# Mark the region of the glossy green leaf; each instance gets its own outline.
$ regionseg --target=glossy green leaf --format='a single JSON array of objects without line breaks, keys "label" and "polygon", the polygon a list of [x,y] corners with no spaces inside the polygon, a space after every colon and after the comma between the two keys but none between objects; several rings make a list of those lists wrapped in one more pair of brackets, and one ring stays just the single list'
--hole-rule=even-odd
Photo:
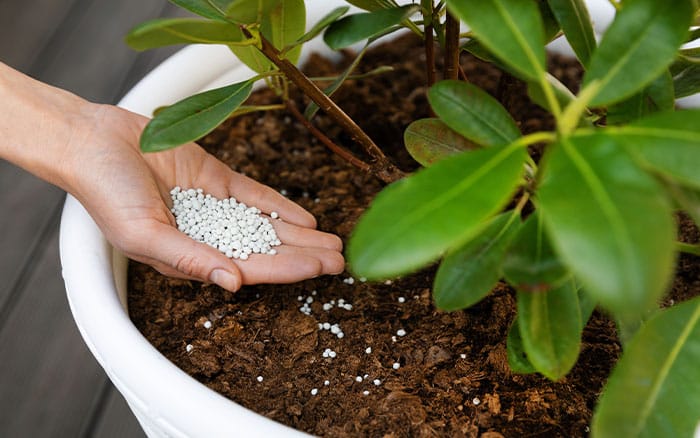
[{"label": "glossy green leaf", "polygon": [[[262,29],[263,35],[270,35],[270,40],[277,49],[281,50],[285,47],[298,39],[304,34],[306,26],[306,12],[304,0],[279,0],[277,6],[270,11],[270,19],[263,21]],[[286,53],[285,58],[295,64],[299,58],[301,51],[301,46],[297,46]]]},{"label": "glossy green leaf", "polygon": [[500,267],[509,243],[520,225],[520,220],[517,214],[511,211],[502,214],[493,219],[484,230],[464,245],[450,252],[444,259],[439,268],[434,281],[433,292],[436,305],[440,309],[449,311],[467,308],[484,298],[495,286],[500,276]]},{"label": "glossy green leaf", "polygon": [[609,126],[629,123],[654,113],[661,111],[672,110],[675,104],[673,81],[670,72],[666,71],[640,92],[620,102],[609,107],[606,116],[606,121]]},{"label": "glossy green leaf", "polygon": [[[306,12],[303,0],[278,0],[276,6],[268,13],[263,14],[260,29],[262,35],[270,41],[277,49],[281,50],[301,37],[305,31]],[[276,69],[272,63],[255,47],[240,47],[230,46],[233,53],[243,62],[254,71],[261,73]],[[290,62],[295,63],[300,55],[301,46],[298,46],[288,51],[285,56]],[[261,7],[266,6],[261,3]]]},{"label": "glossy green leaf", "polygon": [[263,22],[266,16],[270,14],[279,4],[286,0],[232,0],[226,10],[226,15],[228,19],[237,23],[249,25],[257,23],[259,24]]},{"label": "glossy green leaf", "polygon": [[583,65],[586,66],[596,48],[596,42],[591,20],[589,13],[583,0],[547,0],[562,29],[570,45]]},{"label": "glossy green leaf", "polygon": [[608,105],[622,100],[636,93],[649,84],[663,72],[673,60],[678,48],[686,37],[692,16],[692,0],[661,1],[655,0],[637,0],[626,4],[617,14],[590,61],[590,65],[584,76],[584,87],[595,81],[600,81],[600,89],[591,102],[593,106]]},{"label": "glossy green leaf", "polygon": [[489,1],[473,0],[448,0],[447,4],[452,13],[468,24],[477,39],[503,62],[529,80],[538,81],[545,72],[544,34],[541,16],[536,2],[520,0],[493,0]]},{"label": "glossy green leaf", "polygon": [[294,46],[307,42],[311,40],[317,36],[322,32],[329,26],[334,22],[341,17],[348,11],[349,7],[345,6],[336,8],[327,14],[322,18],[306,33],[292,44]]},{"label": "glossy green leaf", "polygon": [[567,374],[576,362],[580,349],[581,327],[581,317],[578,302],[578,294],[571,280],[547,292],[518,292],[517,296],[518,310],[518,323],[523,346],[529,361],[537,371],[552,380],[558,380]]},{"label": "glossy green leaf", "polygon": [[520,333],[519,320],[517,314],[516,316],[511,324],[507,338],[507,357],[510,368],[514,373],[523,374],[531,374],[537,372],[535,368],[531,363],[528,358],[524,348],[522,338]]},{"label": "glossy green leaf", "polygon": [[546,44],[556,38],[561,33],[561,27],[552,9],[547,1],[536,1],[539,9],[543,27],[543,32],[545,44]]},{"label": "glossy green leaf", "polygon": [[690,32],[688,37],[686,38],[685,42],[691,42],[695,40],[700,38],[700,28],[695,28],[697,29],[694,29]]},{"label": "glossy green leaf", "polygon": [[686,97],[700,92],[700,64],[688,63],[683,63],[681,68],[678,69],[673,75],[673,79],[674,93],[676,98]]},{"label": "glossy green leaf", "polygon": [[[507,341],[507,354],[509,365],[514,373],[529,374],[537,372],[535,368],[530,362],[526,353],[523,345],[519,327],[518,316],[516,315],[509,331]],[[582,333],[596,306],[596,301],[582,289],[578,289],[578,296],[580,315],[580,330]]]},{"label": "glossy green leaf", "polygon": [[600,438],[613,437],[692,437],[700,421],[700,321],[700,296],[658,313],[643,326],[629,343],[607,382],[596,409],[592,423],[592,436]]},{"label": "glossy green leaf", "polygon": [[663,190],[653,177],[640,168],[626,152],[624,147],[612,137],[599,134],[582,137],[565,138],[556,143],[545,158],[545,167],[538,193],[538,207],[546,226],[548,234],[557,252],[581,282],[583,287],[603,305],[622,319],[636,318],[656,303],[666,289],[673,274],[675,226],[672,216],[672,208]]},{"label": "glossy green leaf", "polygon": [[347,3],[368,11],[373,11],[395,7],[398,5],[392,0],[347,0]]},{"label": "glossy green leaf", "polygon": [[484,227],[486,221],[502,208],[507,203],[522,177],[526,153],[523,147],[508,146],[471,151],[447,158],[385,188],[377,197],[358,223],[350,240],[347,252],[351,267],[357,275],[373,279],[395,276],[409,272],[437,259],[448,249],[460,246]]},{"label": "glossy green leaf", "polygon": [[506,280],[517,289],[524,292],[543,292],[558,286],[570,274],[554,251],[545,232],[544,225],[539,214],[535,212],[529,216],[518,232],[510,246],[503,261],[503,273]]},{"label": "glossy green leaf", "polygon": [[438,161],[448,156],[457,154],[461,152],[478,148],[479,147],[451,129],[443,122],[439,119],[435,118],[418,119],[411,123],[406,129],[404,133],[404,141],[406,149],[414,159],[424,167],[428,167]]},{"label": "glossy green leaf", "polygon": [[437,83],[431,87],[428,93],[428,99],[434,111],[443,122],[456,132],[480,145],[489,146],[509,144],[521,136],[520,132],[515,122],[509,114],[497,100],[475,85],[461,81],[445,80]]},{"label": "glossy green leaf", "polygon": [[643,119],[628,126],[617,128],[611,131],[611,135],[627,146],[630,153],[636,158],[640,159],[648,167],[662,173],[676,181],[700,189],[700,109],[693,109],[659,113]]},{"label": "glossy green leaf", "polygon": [[223,20],[225,17],[225,12],[229,4],[233,0],[169,0],[173,3],[189,11],[206,18]]},{"label": "glossy green leaf", "polygon": [[324,34],[324,40],[329,47],[335,50],[341,49],[358,42],[370,39],[384,33],[389,29],[399,24],[420,9],[415,4],[387,9],[382,9],[372,12],[362,13],[350,15],[335,22],[329,27]]},{"label": "glossy green leaf", "polygon": [[581,322],[581,331],[585,328],[597,305],[596,301],[590,294],[586,293],[584,289],[579,289],[578,294],[579,305]]},{"label": "glossy green leaf", "polygon": [[225,44],[238,43],[244,40],[244,36],[238,27],[227,22],[184,18],[171,18],[151,20],[138,25],[130,31],[126,37],[126,41],[129,46],[137,50],[146,50],[169,45],[193,43],[206,44]]},{"label": "glossy green leaf", "polygon": [[204,92],[187,98],[164,109],[148,123],[141,136],[141,149],[145,152],[153,152],[171,148],[193,141],[209,133],[234,112],[247,98],[251,92],[253,83],[251,80]]},{"label": "glossy green leaf", "polygon": [[694,190],[683,187],[674,186],[668,190],[676,202],[693,220],[696,225],[700,227],[700,190]]},{"label": "glossy green leaf", "polygon": [[[355,57],[350,65],[329,85],[322,91],[329,97],[333,95],[348,78],[357,67],[367,51],[369,44],[367,44]],[[320,108],[317,103],[313,102],[309,103],[304,112],[304,117],[309,120],[313,118]]]},{"label": "glossy green leaf", "polygon": [[[559,103],[561,108],[565,108],[577,97],[564,84],[551,74],[546,73],[546,80],[551,86],[555,94],[555,97]],[[534,82],[529,82],[527,85],[528,96],[539,106],[551,112],[552,111],[541,84]]]}]

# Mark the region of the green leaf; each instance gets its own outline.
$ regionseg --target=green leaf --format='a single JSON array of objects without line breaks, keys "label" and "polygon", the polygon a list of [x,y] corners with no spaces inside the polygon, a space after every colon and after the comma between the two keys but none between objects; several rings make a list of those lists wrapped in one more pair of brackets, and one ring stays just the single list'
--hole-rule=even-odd
[{"label": "green leaf", "polygon": [[539,214],[535,212],[529,216],[518,232],[510,246],[503,261],[503,272],[507,281],[517,289],[524,292],[544,292],[560,285],[563,280],[570,274],[554,251],[545,232],[543,223]]},{"label": "green leaf", "polygon": [[343,7],[338,7],[327,14],[312,27],[308,32],[303,35],[288,47],[299,45],[309,41],[316,37],[334,22],[348,11],[349,7],[345,6]]},{"label": "green leaf", "polygon": [[596,301],[590,294],[586,293],[584,289],[579,289],[578,294],[581,324],[581,331],[585,328],[597,305]]},{"label": "green leaf", "polygon": [[357,42],[363,41],[384,33],[389,29],[397,25],[420,9],[417,5],[408,5],[386,9],[381,9],[373,12],[354,14],[346,17],[333,23],[324,34],[324,40],[331,49],[336,50],[349,46]]},{"label": "green leaf", "polygon": [[659,113],[643,119],[628,126],[617,128],[611,131],[611,135],[626,145],[630,153],[636,158],[642,161],[645,166],[655,170],[685,185],[700,188],[700,109],[693,109]]},{"label": "green leaf", "polygon": [[608,105],[622,100],[638,92],[661,74],[673,60],[678,48],[686,37],[692,16],[692,0],[663,1],[651,0],[637,0],[625,4],[618,13],[607,31],[590,61],[590,65],[584,76],[584,88],[595,81],[600,81],[600,88],[590,104],[594,106]]},{"label": "green leaf", "polygon": [[592,423],[592,435],[599,438],[614,437],[692,437],[700,420],[700,377],[698,365],[700,361],[700,296],[659,313],[649,320],[631,340],[608,380],[596,409]]},{"label": "green leaf", "polygon": [[547,0],[568,41],[578,58],[584,66],[587,66],[592,54],[596,48],[596,42],[590,16],[583,0]]},{"label": "green leaf", "polygon": [[[555,77],[549,73],[546,73],[546,80],[551,86],[554,92],[556,98],[561,108],[565,108],[577,97],[566,86]],[[553,111],[548,102],[541,84],[537,82],[529,82],[527,85],[527,92],[529,97],[539,106],[551,112]]]},{"label": "green leaf", "polygon": [[225,12],[231,0],[169,0],[173,3],[189,11],[206,18],[216,19],[221,20],[225,20]]},{"label": "green leaf", "polygon": [[369,11],[373,11],[395,7],[398,5],[392,0],[347,0],[347,4],[348,3],[362,9]]},{"label": "green leaf", "polygon": [[545,66],[544,34],[541,16],[536,2],[521,0],[493,0],[489,1],[473,0],[448,0],[447,4],[453,14],[468,24],[478,40],[503,62],[529,80],[538,81],[544,75]]},{"label": "green leaf", "polygon": [[[523,344],[517,314],[509,331],[507,341],[507,352],[509,365],[514,373],[529,374],[537,372],[535,368],[530,362],[524,348]],[[580,315],[580,332],[582,332],[596,307],[596,301],[582,289],[578,289],[578,296]]]},{"label": "green leaf", "polygon": [[678,205],[692,218],[696,225],[700,227],[700,191],[689,189],[684,187],[672,186],[673,187],[667,188]]},{"label": "green leaf", "polygon": [[509,243],[521,224],[517,213],[510,211],[497,216],[489,225],[474,238],[447,255],[439,267],[434,283],[434,298],[437,307],[443,310],[450,311],[469,307],[484,298],[494,287],[500,276],[500,267]]},{"label": "green leaf", "polygon": [[561,139],[545,157],[545,166],[538,192],[538,206],[551,240],[557,252],[581,282],[584,288],[602,304],[623,319],[635,319],[656,303],[668,285],[673,273],[675,228],[670,204],[663,191],[654,178],[638,167],[615,138],[601,134]]},{"label": "green leaf", "polygon": [[522,338],[520,333],[519,320],[517,314],[516,316],[511,324],[507,338],[507,356],[509,365],[513,372],[520,374],[530,374],[538,372],[529,360],[524,348]]},{"label": "green leaf", "polygon": [[[269,20],[264,20],[261,27],[263,35],[269,36],[270,40],[275,47],[280,50],[298,39],[304,34],[306,26],[306,12],[304,0],[278,0],[277,6],[272,9],[269,14]],[[301,45],[288,51],[284,56],[292,63],[296,63],[299,58],[301,51]]]},{"label": "green leaf", "polygon": [[167,18],[147,21],[133,28],[126,37],[127,44],[136,50],[145,50],[170,45],[190,43],[211,44],[224,44],[237,43],[244,40],[244,36],[238,27],[227,22],[184,18],[177,18],[171,19]]},{"label": "green leaf", "polygon": [[675,97],[678,98],[689,96],[700,92],[700,64],[684,62],[680,68],[676,68],[673,74],[673,84]]},{"label": "green leaf", "polygon": [[640,92],[623,101],[609,107],[607,112],[606,119],[608,125],[615,125],[626,124],[648,115],[661,111],[670,110],[674,109],[675,101],[673,83],[670,73],[666,71]]},{"label": "green leaf", "polygon": [[228,86],[204,92],[187,98],[164,109],[148,123],[141,136],[141,149],[145,152],[153,152],[171,148],[193,141],[209,133],[234,112],[247,98],[251,92],[253,81],[249,80]]},{"label": "green leaf", "polygon": [[428,93],[428,99],[433,109],[440,119],[452,129],[463,136],[481,145],[490,146],[509,144],[521,136],[520,132],[514,120],[498,101],[480,88],[470,83],[452,80],[445,80],[439,82],[431,87]]},{"label": "green leaf", "polygon": [[[276,7],[264,15],[261,9],[262,18],[260,29],[262,35],[272,43],[277,49],[281,50],[302,36],[305,30],[305,20],[306,12],[303,0],[277,0]],[[276,68],[255,46],[241,47],[230,46],[231,50],[240,60],[257,73],[263,73]],[[285,56],[290,62],[295,63],[300,55],[301,47],[296,47],[287,52]],[[261,3],[260,7],[264,7],[266,3]]]},{"label": "green leaf", "polygon": [[266,16],[268,15],[280,4],[281,0],[232,0],[226,11],[226,15],[230,20],[240,24],[244,24],[248,25],[258,23],[258,24],[262,23]]},{"label": "green leaf", "polygon": [[448,249],[459,246],[471,238],[484,226],[486,221],[504,206],[521,180],[526,153],[524,148],[517,146],[508,146],[471,151],[447,158],[385,188],[377,197],[357,225],[350,240],[347,252],[350,264],[356,274],[372,279],[394,276],[409,272],[437,259]]},{"label": "green leaf", "polygon": [[700,38],[700,28],[692,29],[685,41],[686,43],[691,42],[695,40]]},{"label": "green leaf", "polygon": [[567,374],[576,362],[580,350],[581,322],[577,291],[571,280],[558,287],[547,292],[532,293],[519,291],[517,295],[518,311],[518,324],[523,347],[529,361],[537,371],[552,380],[558,380]]},{"label": "green leaf", "polygon": [[[349,66],[327,87],[323,91],[328,97],[332,96],[349,77],[358,65],[365,54],[370,44],[367,44],[357,55]],[[311,120],[313,118],[320,108],[314,101],[309,103],[304,112],[304,116],[307,120]]]},{"label": "green leaf", "polygon": [[542,21],[544,38],[545,44],[554,40],[560,33],[561,27],[557,20],[551,7],[547,2],[538,0],[537,3],[540,13]]},{"label": "green leaf", "polygon": [[428,167],[438,161],[448,156],[469,150],[477,149],[479,147],[451,129],[443,122],[439,119],[435,118],[418,119],[411,123],[406,129],[404,133],[404,142],[407,150],[413,158],[423,166]]}]

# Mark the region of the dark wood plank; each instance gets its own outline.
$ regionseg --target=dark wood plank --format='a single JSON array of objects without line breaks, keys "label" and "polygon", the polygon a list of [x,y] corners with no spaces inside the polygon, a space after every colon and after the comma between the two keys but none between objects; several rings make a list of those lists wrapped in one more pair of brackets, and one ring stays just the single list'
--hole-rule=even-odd
[{"label": "dark wood plank", "polygon": [[65,18],[71,13],[73,6],[78,0],[1,0],[0,5],[0,61],[5,63],[21,71],[28,71],[51,38],[56,32]]},{"label": "dark wood plank", "polygon": [[[120,98],[148,73],[167,58],[184,46],[178,45],[176,46],[169,46],[151,50],[141,53],[137,58],[132,68],[119,90],[118,94]],[[160,17],[176,18],[177,17],[194,17],[194,15],[183,9],[171,3],[167,3],[161,12]]]},{"label": "dark wood plank", "polygon": [[0,307],[0,316],[7,312],[11,301],[11,293],[21,288],[19,284],[23,275],[27,276],[25,267],[31,265],[32,259],[42,248],[38,247],[42,234],[64,200],[64,193],[57,188],[0,159],[0,206],[3,212],[0,216],[0,240],[2,247],[0,251]]},{"label": "dark wood plank", "polygon": [[106,397],[103,414],[101,415],[94,428],[88,436],[98,438],[121,438],[125,437],[134,438],[138,438],[146,436],[121,394],[111,385]]},{"label": "dark wood plank", "polygon": [[113,103],[118,96],[120,86],[130,70],[138,55],[124,43],[124,35],[136,24],[150,18],[159,16],[165,5],[165,0],[122,0],[118,1],[78,0],[84,3],[70,19],[70,26],[64,26],[59,33],[60,37],[52,41],[43,52],[44,57],[35,64],[35,73],[39,79],[73,92],[91,101]]},{"label": "dark wood plank", "polygon": [[[0,209],[8,214],[0,215],[0,279],[0,389],[0,436],[75,436],[87,432],[96,436],[143,436],[137,422],[84,345],[71,318],[64,294],[57,252],[57,222],[63,192],[0,160]],[[0,60],[41,80],[65,88],[93,101],[114,102],[143,75],[177,48],[170,48],[139,54],[130,50],[123,42],[123,36],[135,23],[158,16],[182,16],[183,12],[168,5],[166,0],[123,0],[117,3],[98,0],[1,0],[0,6]],[[37,11],[45,11],[36,22],[33,14]]]},{"label": "dark wood plank", "polygon": [[55,226],[50,240],[14,310],[6,321],[0,335],[0,429],[0,436],[19,437],[77,436],[94,399],[96,390],[104,380],[104,374],[85,346],[71,317],[60,276],[60,267],[58,255],[58,227]]}]

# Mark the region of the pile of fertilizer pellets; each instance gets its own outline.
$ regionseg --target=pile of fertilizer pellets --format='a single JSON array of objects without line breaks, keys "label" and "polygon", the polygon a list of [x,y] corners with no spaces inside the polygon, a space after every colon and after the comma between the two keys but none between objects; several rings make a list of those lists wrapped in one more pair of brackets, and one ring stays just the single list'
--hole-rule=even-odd
[{"label": "pile of fertilizer pellets", "polygon": [[[278,252],[272,247],[282,245],[272,225],[268,219],[260,214],[260,209],[236,201],[233,197],[226,199],[220,200],[208,194],[204,194],[202,189],[188,189],[184,190],[179,187],[174,187],[170,192],[173,203],[172,210],[179,230],[196,240],[207,244],[217,249],[230,258],[245,260],[252,254],[268,254],[273,255]],[[272,212],[270,217],[277,217],[276,213]]]}]

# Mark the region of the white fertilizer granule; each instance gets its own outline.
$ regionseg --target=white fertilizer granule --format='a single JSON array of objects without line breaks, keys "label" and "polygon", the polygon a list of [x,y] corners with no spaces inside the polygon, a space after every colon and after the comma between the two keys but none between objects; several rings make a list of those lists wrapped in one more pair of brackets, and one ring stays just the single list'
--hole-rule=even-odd
[{"label": "white fertilizer granule", "polygon": [[174,187],[170,192],[173,203],[172,213],[175,217],[178,229],[195,240],[212,246],[230,258],[245,260],[252,254],[268,254],[273,255],[278,252],[272,247],[282,245],[269,219],[261,215],[261,211],[255,207],[249,207],[232,197],[227,199],[220,200],[208,194],[204,194],[202,189],[188,189],[184,190],[179,187]]}]

